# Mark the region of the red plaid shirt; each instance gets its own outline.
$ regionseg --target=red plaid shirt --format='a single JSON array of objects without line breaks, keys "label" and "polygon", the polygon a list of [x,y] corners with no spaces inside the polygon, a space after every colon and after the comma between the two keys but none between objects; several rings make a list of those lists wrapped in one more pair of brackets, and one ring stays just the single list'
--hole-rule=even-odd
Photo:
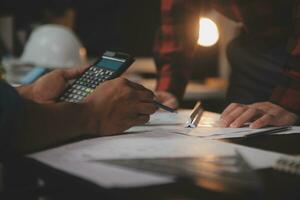
[{"label": "red plaid shirt", "polygon": [[[249,1],[245,0],[212,0],[205,2],[210,2],[212,7],[228,17],[236,21],[242,22],[244,30],[253,37],[270,45],[273,45],[280,42],[287,42],[287,50],[289,54],[289,58],[285,68],[284,75],[289,77],[289,82],[284,85],[279,85],[274,91],[270,100],[282,106],[295,112],[299,113],[300,109],[300,0],[253,0]],[[193,50],[196,46],[198,25],[200,8],[199,1],[195,0],[161,0],[161,26],[158,33],[154,49],[158,73],[158,79],[157,90],[163,90],[168,91],[176,95],[179,99],[182,98],[185,88],[191,72],[191,60],[193,56]]]}]

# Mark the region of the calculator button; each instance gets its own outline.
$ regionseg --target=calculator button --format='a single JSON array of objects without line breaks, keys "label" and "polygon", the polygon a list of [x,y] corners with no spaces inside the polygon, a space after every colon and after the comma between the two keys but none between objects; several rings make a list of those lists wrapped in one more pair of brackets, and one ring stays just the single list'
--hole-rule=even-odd
[{"label": "calculator button", "polygon": [[85,87],[81,86],[79,90],[82,91],[86,90],[85,89]]},{"label": "calculator button", "polygon": [[91,87],[90,89],[89,87],[86,91],[89,93],[93,92],[92,91]]}]

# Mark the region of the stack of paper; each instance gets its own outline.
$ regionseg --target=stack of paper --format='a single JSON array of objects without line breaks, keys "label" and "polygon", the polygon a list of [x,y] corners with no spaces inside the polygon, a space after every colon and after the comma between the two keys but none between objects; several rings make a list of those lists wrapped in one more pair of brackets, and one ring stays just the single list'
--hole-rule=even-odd
[{"label": "stack of paper", "polygon": [[28,156],[57,169],[61,170],[65,172],[82,178],[104,187],[109,188],[116,187],[118,188],[137,187],[160,184],[171,183],[174,181],[174,177],[132,170],[103,163],[95,162],[95,160],[120,159],[158,158],[183,158],[187,157],[216,156],[230,156],[235,155],[235,151],[238,150],[244,158],[253,168],[257,169],[271,167],[276,160],[283,155],[281,154],[250,148],[232,144],[220,142],[215,140],[209,140],[178,134],[171,133],[167,130],[159,129],[154,130],[147,133],[142,132],[140,133],[92,139],[33,154]]},{"label": "stack of paper", "polygon": [[[158,128],[161,129],[168,130],[172,133],[184,134],[186,135],[204,138],[209,139],[215,139],[234,138],[243,137],[248,134],[256,133],[256,132],[264,130],[268,130],[270,128],[256,129],[252,129],[248,127],[236,128],[225,128],[221,127],[219,121],[220,115],[215,113],[208,112],[204,112],[204,113],[198,125],[198,127],[194,128],[185,128],[185,124],[190,114],[191,110],[184,110],[179,113],[169,113],[165,112],[161,113],[157,113],[152,116],[150,122],[144,126],[135,127],[129,130],[129,132],[142,131],[153,131]],[[300,133],[300,126],[293,126],[291,130],[283,132],[275,133],[278,134],[285,134]]]},{"label": "stack of paper", "polygon": [[127,134],[117,136],[97,138],[67,145],[57,148],[29,155],[29,157],[35,159],[52,167],[93,182],[103,187],[111,188],[116,187],[120,188],[127,187],[147,186],[149,185],[170,183],[174,181],[174,177],[132,170],[118,166],[107,164],[109,163],[94,162],[101,160],[125,159],[182,158],[191,157],[195,158],[203,156],[234,156],[237,149],[245,160],[249,163],[252,168],[257,169],[271,167],[283,154],[276,153],[222,142],[217,140],[208,140],[205,138],[213,138],[240,137],[248,131],[254,131],[248,128],[236,129],[227,129],[216,127],[209,127],[208,124],[218,120],[219,115],[206,112],[204,115],[205,122],[201,127],[201,121],[199,127],[194,129],[184,128],[185,123],[191,111],[181,111],[177,114],[163,113],[158,113],[152,116],[150,123],[144,126],[134,127],[127,131]]}]

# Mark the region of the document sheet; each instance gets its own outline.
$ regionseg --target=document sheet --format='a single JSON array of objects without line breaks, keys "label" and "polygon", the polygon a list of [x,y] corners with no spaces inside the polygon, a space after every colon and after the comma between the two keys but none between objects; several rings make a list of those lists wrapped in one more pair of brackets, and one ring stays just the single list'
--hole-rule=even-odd
[{"label": "document sheet", "polygon": [[[241,128],[223,128],[220,123],[219,118],[220,120],[220,115],[216,113],[208,112],[204,112],[198,125],[196,128],[185,128],[185,125],[188,119],[191,112],[190,110],[183,110],[178,113],[169,113],[165,112],[152,115],[150,122],[144,126],[134,127],[128,131],[142,130],[146,131],[153,130],[158,127],[160,128],[169,130],[175,133],[182,134],[204,138],[209,139],[215,139],[236,138],[243,137],[248,134],[253,134],[259,131],[270,129],[268,128],[256,129],[252,129],[246,126]],[[276,134],[287,134],[300,133],[300,126],[293,126],[291,130],[275,133]]]},{"label": "document sheet", "polygon": [[[118,136],[102,137],[82,141],[47,150],[29,155],[27,156],[38,161],[69,174],[80,177],[106,188],[118,188],[137,187],[161,184],[172,183],[175,177],[168,175],[162,175],[149,172],[144,172],[99,162],[94,162],[101,160],[126,159],[167,158],[179,158],[208,156],[233,156],[237,149],[239,152],[252,168],[258,169],[271,167],[282,154],[246,147],[239,145],[226,143],[216,140],[211,140],[204,137],[190,137],[196,129],[187,129],[183,126],[189,113],[185,110],[177,114],[159,113],[153,116],[148,124],[144,126],[140,126],[129,129],[126,133]],[[217,118],[218,116],[212,113],[208,113],[205,115]],[[221,130],[216,129],[212,135]],[[205,130],[203,133],[209,135]]]}]

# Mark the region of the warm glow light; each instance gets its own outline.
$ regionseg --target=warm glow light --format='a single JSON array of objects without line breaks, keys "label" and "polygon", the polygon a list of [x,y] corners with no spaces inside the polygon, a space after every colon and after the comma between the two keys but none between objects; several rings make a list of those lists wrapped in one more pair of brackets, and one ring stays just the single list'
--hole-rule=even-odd
[{"label": "warm glow light", "polygon": [[217,25],[211,19],[207,18],[200,18],[199,25],[199,33],[198,44],[205,47],[214,46],[212,45],[216,44],[219,39],[219,31]]}]

